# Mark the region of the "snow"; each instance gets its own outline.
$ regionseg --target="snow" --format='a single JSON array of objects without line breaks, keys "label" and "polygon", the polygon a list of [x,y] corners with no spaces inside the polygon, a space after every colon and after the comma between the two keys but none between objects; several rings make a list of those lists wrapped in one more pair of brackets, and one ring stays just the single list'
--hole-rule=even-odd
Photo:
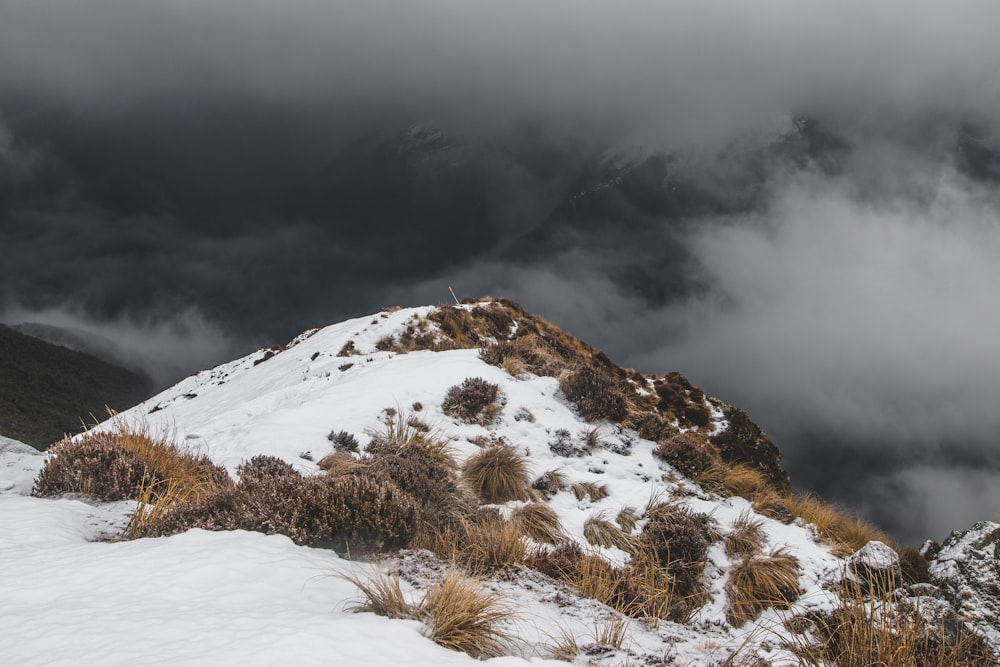
[{"label": "snow", "polygon": [[[135,664],[245,665],[378,664],[471,665],[469,656],[445,650],[424,637],[422,624],[348,612],[346,608],[359,594],[339,573],[365,577],[375,568],[397,567],[411,575],[411,593],[435,576],[426,553],[404,555],[398,563],[367,564],[345,560],[330,551],[297,546],[285,537],[242,532],[212,533],[196,530],[173,537],[125,542],[109,541],[125,523],[134,503],[94,504],[78,498],[42,499],[27,497],[45,456],[23,445],[0,440],[0,625],[5,634],[3,663],[20,665]],[[353,432],[364,446],[387,408],[412,412],[448,438],[459,463],[479,448],[471,441],[480,436],[502,437],[527,458],[533,477],[558,467],[571,482],[591,481],[608,486],[610,496],[595,502],[563,491],[550,500],[567,535],[589,548],[582,536],[584,521],[600,511],[612,517],[624,506],[642,510],[653,497],[672,498],[710,516],[723,537],[737,517],[753,510],[745,499],[710,496],[651,454],[654,444],[610,424],[600,425],[600,439],[608,445],[578,457],[562,457],[549,448],[563,429],[577,442],[588,428],[562,396],[556,379],[526,375],[516,378],[479,360],[477,350],[398,353],[375,350],[375,343],[434,310],[428,307],[375,314],[304,333],[280,351],[262,351],[192,376],[119,417],[144,423],[225,466],[233,475],[240,463],[260,453],[278,456],[308,475],[333,447],[327,436],[332,430]],[[845,564],[817,541],[811,527],[762,519],[770,548],[787,547],[800,560],[802,596],[789,611],[766,610],[757,621],[736,629],[725,624],[725,576],[731,563],[718,542],[709,549],[709,601],[690,624],[630,622],[627,649],[592,658],[607,665],[673,656],[683,665],[717,664],[739,648],[777,664],[796,664],[792,657],[772,647],[789,615],[832,608],[837,600],[830,590],[843,574]],[[585,644],[614,612],[538,574],[524,571],[486,583],[504,593],[518,612],[516,631],[523,640],[508,657],[491,660],[490,665],[565,664],[542,660],[543,645],[567,630]],[[500,384],[507,401],[498,422],[488,427],[461,423],[440,410],[447,389],[472,376]],[[722,413],[713,407],[713,430],[722,428]],[[349,340],[359,354],[337,356]],[[524,407],[535,420],[513,418]],[[603,550],[611,560],[622,560],[622,552]]]}]

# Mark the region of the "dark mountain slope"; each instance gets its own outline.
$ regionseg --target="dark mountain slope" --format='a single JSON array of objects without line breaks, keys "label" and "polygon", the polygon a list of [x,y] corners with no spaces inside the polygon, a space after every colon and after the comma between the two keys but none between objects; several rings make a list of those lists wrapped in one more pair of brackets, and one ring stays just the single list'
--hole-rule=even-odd
[{"label": "dark mountain slope", "polygon": [[45,448],[64,434],[79,432],[82,422],[90,423],[106,416],[106,406],[116,410],[124,410],[148,397],[153,389],[151,380],[83,353],[48,343],[0,324],[0,434],[13,438],[40,448]]}]

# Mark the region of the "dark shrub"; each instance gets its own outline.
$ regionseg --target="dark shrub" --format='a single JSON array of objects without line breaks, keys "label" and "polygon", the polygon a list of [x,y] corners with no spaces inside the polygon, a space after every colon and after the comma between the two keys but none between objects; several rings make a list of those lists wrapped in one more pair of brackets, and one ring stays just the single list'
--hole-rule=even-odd
[{"label": "dark shrub", "polygon": [[555,579],[566,581],[575,581],[579,575],[580,563],[584,556],[583,550],[576,542],[566,541],[550,549],[540,548],[530,554],[525,561],[526,566]]},{"label": "dark shrub", "polygon": [[554,454],[565,457],[581,457],[584,453],[583,448],[573,441],[572,436],[568,430],[564,429],[557,429],[553,434],[553,439],[549,441],[549,448]]},{"label": "dark shrub", "polygon": [[496,339],[506,338],[509,334],[513,323],[511,316],[506,312],[504,308],[490,304],[482,306],[478,306],[472,309],[471,316],[478,319],[484,323],[487,335]]},{"label": "dark shrub", "polygon": [[447,415],[461,419],[466,422],[487,425],[493,423],[499,415],[501,407],[501,399],[502,395],[499,386],[480,378],[468,378],[460,385],[455,385],[449,389],[441,408]]},{"label": "dark shrub", "polygon": [[354,554],[396,549],[407,545],[416,528],[417,507],[412,498],[387,479],[351,475],[338,477],[320,476],[306,478],[289,475],[248,481],[218,491],[200,500],[181,504],[147,527],[141,536],[164,536],[198,528],[209,530],[249,530],[270,534],[286,534],[299,544],[332,548]]},{"label": "dark shrub", "polygon": [[780,491],[786,492],[790,490],[790,482],[787,474],[781,467],[781,453],[758,425],[754,423],[744,411],[728,405],[723,412],[729,424],[725,430],[709,439],[718,448],[723,461],[727,463],[742,463],[761,472],[770,484]]},{"label": "dark shrub", "polygon": [[480,349],[479,355],[481,360],[490,365],[498,367],[502,367],[503,363],[507,358],[519,356],[516,347],[513,342],[501,341],[495,344],[488,345]]},{"label": "dark shrub", "polygon": [[667,568],[674,584],[673,595],[680,603],[685,599],[697,600],[703,590],[702,574],[706,565],[708,542],[703,532],[703,521],[702,517],[684,508],[662,507],[657,511],[653,512],[639,537],[641,548],[649,550],[661,567]]},{"label": "dark shrub", "polygon": [[393,351],[397,349],[398,345],[395,337],[390,334],[379,339],[375,344],[375,348],[380,351]]},{"label": "dark shrub", "polygon": [[408,447],[393,450],[371,457],[368,468],[370,474],[387,478],[413,497],[419,508],[420,520],[434,528],[440,529],[454,525],[471,510],[468,501],[459,489],[453,467],[445,463],[423,447]]},{"label": "dark shrub", "polygon": [[290,475],[295,476],[301,476],[292,465],[277,457],[266,455],[257,455],[239,466],[237,470],[240,480],[244,482],[256,481]]},{"label": "dark shrub", "polygon": [[359,448],[359,443],[355,436],[348,432],[342,430],[340,431],[331,431],[327,437],[329,441],[333,443],[335,448],[339,451],[358,452]]},{"label": "dark shrub", "polygon": [[100,434],[77,441],[63,440],[50,449],[50,456],[35,483],[34,494],[38,496],[51,496],[66,493],[80,493],[104,501],[116,501],[137,498],[143,488],[167,478],[162,470],[147,463],[141,455],[116,443],[111,439]]},{"label": "dark shrub", "polygon": [[566,475],[557,469],[547,471],[537,478],[532,484],[532,489],[539,491],[548,499],[564,489],[566,485]]},{"label": "dark shrub", "polygon": [[679,433],[678,429],[669,418],[654,412],[647,412],[631,415],[625,425],[635,430],[641,438],[655,442],[663,441]]},{"label": "dark shrub", "polygon": [[621,381],[608,372],[603,372],[588,366],[583,366],[565,375],[560,382],[560,387],[567,399],[573,403],[583,418],[589,421],[604,419],[619,422],[628,416],[628,408],[625,393],[620,385]]},{"label": "dark shrub", "polygon": [[903,582],[908,585],[930,582],[929,567],[929,562],[919,551],[911,547],[901,547],[898,551]]},{"label": "dark shrub", "polygon": [[718,455],[708,443],[689,433],[680,433],[660,443],[654,451],[655,455],[661,458],[687,477],[692,479],[718,461]]}]

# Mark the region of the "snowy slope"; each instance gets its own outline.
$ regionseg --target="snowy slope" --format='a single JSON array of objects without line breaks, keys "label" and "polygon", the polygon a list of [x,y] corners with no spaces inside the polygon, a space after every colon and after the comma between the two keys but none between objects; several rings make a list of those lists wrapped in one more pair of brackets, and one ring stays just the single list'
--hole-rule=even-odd
[{"label": "snowy slope", "polygon": [[[195,531],[171,537],[112,543],[98,542],[122,526],[134,503],[94,504],[71,498],[53,500],[25,497],[44,457],[12,446],[0,446],[0,621],[10,664],[153,664],[157,659],[182,664],[467,664],[472,658],[440,648],[422,635],[419,623],[345,612],[345,606],[358,595],[355,588],[335,573],[363,574],[387,565],[350,562],[329,551],[297,546],[283,536]],[[625,505],[641,510],[652,497],[674,497],[712,518],[722,538],[742,513],[754,513],[747,499],[707,494],[652,455],[653,443],[608,422],[600,426],[601,448],[577,457],[558,456],[549,445],[562,438],[578,439],[589,428],[563,396],[556,378],[517,376],[483,362],[475,349],[401,352],[376,350],[377,343],[434,311],[429,307],[385,312],[306,332],[284,347],[264,350],[190,377],[119,417],[146,423],[234,472],[240,463],[261,452],[280,457],[305,473],[317,472],[316,462],[334,449],[326,435],[342,429],[357,435],[363,447],[388,408],[413,412],[450,440],[458,462],[479,449],[475,437],[503,438],[527,458],[533,477],[559,467],[571,482],[591,481],[608,486],[609,496],[597,502],[563,491],[550,499],[567,535],[589,549],[582,530],[586,519],[604,510],[613,517]],[[829,588],[842,577],[844,566],[801,520],[787,525],[762,516],[769,548],[787,547],[799,559],[801,596],[790,611],[765,610],[756,621],[736,629],[725,623],[725,582],[730,562],[719,540],[710,547],[706,572],[711,598],[689,624],[631,622],[624,650],[579,657],[578,663],[621,664],[674,657],[679,664],[716,665],[737,649],[779,665],[797,662],[777,648],[784,618],[807,611],[830,609],[836,602]],[[516,633],[523,641],[495,664],[539,663],[551,638],[567,630],[585,642],[613,612],[540,575],[522,572],[491,583],[519,611]],[[445,415],[441,408],[447,389],[473,376],[498,384],[507,398],[498,422],[488,427],[469,424]],[[438,566],[427,553],[405,555],[398,566],[410,576],[411,589],[432,578]],[[609,560],[625,559],[623,551],[602,549]],[[713,407],[712,429],[722,428],[722,414]],[[351,342],[357,354],[337,356]]]}]

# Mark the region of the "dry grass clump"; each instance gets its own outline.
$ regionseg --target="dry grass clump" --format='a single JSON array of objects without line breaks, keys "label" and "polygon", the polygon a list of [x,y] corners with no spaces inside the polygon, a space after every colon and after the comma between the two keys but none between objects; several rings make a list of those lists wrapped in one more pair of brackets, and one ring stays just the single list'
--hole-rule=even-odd
[{"label": "dry grass clump", "polygon": [[449,440],[420,419],[390,407],[385,411],[385,416],[382,420],[383,427],[367,431],[371,439],[366,449],[367,454],[374,455],[392,452],[412,447],[420,448],[444,465],[455,466]]},{"label": "dry grass clump", "polygon": [[625,616],[617,615],[607,619],[603,623],[595,624],[594,635],[594,639],[597,644],[601,646],[611,647],[617,650],[621,650],[627,637],[627,632],[629,625],[629,619]]},{"label": "dry grass clump", "polygon": [[548,505],[541,502],[530,502],[516,509],[512,516],[512,520],[518,522],[521,529],[526,535],[539,542],[551,544],[556,544],[564,538],[557,513]]},{"label": "dry grass clump", "polygon": [[394,619],[411,619],[415,618],[413,605],[408,602],[402,590],[398,573],[379,572],[367,581],[355,576],[345,575],[343,578],[357,586],[365,597],[365,601],[350,606],[349,610],[356,613],[363,613],[368,612]]},{"label": "dry grass clump", "polygon": [[548,658],[560,661],[573,663],[580,652],[580,647],[573,632],[565,628],[560,628],[559,634],[553,635],[548,635],[550,641],[543,646],[545,650]]},{"label": "dry grass clump", "polygon": [[768,487],[767,481],[761,472],[744,464],[737,463],[727,468],[723,476],[722,485],[730,495],[752,498],[758,493]]},{"label": "dry grass clump", "polygon": [[654,454],[668,463],[686,477],[693,479],[712,465],[719,462],[718,452],[703,438],[691,433],[686,432],[674,435],[660,442],[654,450]]},{"label": "dry grass clump", "polygon": [[484,590],[479,582],[455,570],[448,570],[440,581],[428,589],[419,603],[412,604],[407,601],[401,589],[399,577],[395,574],[378,574],[368,581],[349,576],[345,578],[359,588],[365,597],[365,601],[352,607],[354,612],[370,612],[391,618],[420,620],[425,624],[429,637],[443,647],[466,653],[473,657],[482,659],[504,655],[507,647],[515,637],[503,628],[515,619],[515,615],[499,594]]},{"label": "dry grass clump", "polygon": [[881,589],[864,594],[859,586],[849,586],[840,592],[842,606],[829,615],[815,615],[805,620],[813,631],[812,640],[799,635],[792,648],[800,659],[800,664],[813,666],[832,665],[839,667],[869,667],[873,665],[889,667],[985,667],[998,664],[981,640],[967,629],[959,618],[946,616],[935,623],[929,622],[918,607],[895,603],[893,590]]},{"label": "dry grass clump", "polygon": [[200,497],[232,483],[224,469],[214,464],[205,456],[196,456],[183,450],[167,438],[153,435],[146,424],[128,423],[120,419],[115,422],[113,430],[88,432],[74,439],[65,439],[50,448],[50,456],[35,483],[33,494],[40,496],[50,496],[65,493],[78,493],[106,501],[143,498],[154,503],[169,494],[171,501]]},{"label": "dry grass clump", "polygon": [[837,555],[844,556],[849,555],[871,541],[891,542],[885,533],[873,525],[824,501],[815,495],[803,495],[787,498],[788,509],[791,513],[800,517],[806,522],[815,525],[819,537],[832,545]]},{"label": "dry grass clump", "polygon": [[452,386],[447,392],[442,407],[443,413],[469,423],[484,425],[489,425],[495,422],[501,411],[503,403],[503,396],[499,386],[484,379],[476,377],[466,379],[459,385]]},{"label": "dry grass clump", "polygon": [[795,518],[789,508],[789,496],[778,492],[769,488],[765,488],[756,493],[751,499],[753,510],[761,515],[787,523],[791,522]]},{"label": "dry grass clump", "polygon": [[529,480],[526,462],[509,446],[497,445],[482,450],[469,457],[463,468],[463,478],[469,486],[485,503],[501,503],[514,500],[530,500],[528,488]]},{"label": "dry grass clump", "polygon": [[744,512],[732,523],[730,532],[726,537],[724,546],[726,555],[732,558],[740,557],[744,558],[749,557],[760,552],[766,541],[766,537],[763,527],[763,521],[755,518],[748,512]]},{"label": "dry grass clump", "polygon": [[356,458],[346,451],[334,451],[321,459],[317,462],[317,466],[326,473],[335,476],[351,474],[359,470],[363,464]]},{"label": "dry grass clump", "polygon": [[629,533],[633,531],[640,517],[638,512],[634,507],[626,506],[621,509],[616,516],[615,520],[618,525],[624,532]]},{"label": "dry grass clump", "polygon": [[729,602],[726,614],[730,624],[737,628],[756,617],[757,613],[767,607],[786,609],[795,601],[802,592],[798,584],[798,560],[781,548],[766,555],[753,555],[745,558],[732,568],[725,588]]},{"label": "dry grass clump", "polygon": [[595,546],[620,549],[628,552],[633,546],[633,541],[629,535],[624,532],[616,525],[606,518],[605,513],[601,512],[588,518],[584,523],[583,534],[586,540],[591,544]]},{"label": "dry grass clump", "polygon": [[521,523],[515,520],[507,521],[497,512],[481,512],[474,516],[461,518],[454,524],[434,531],[428,534],[419,534],[414,543],[415,547],[428,549],[442,559],[460,564],[471,572],[480,573],[502,569],[528,560],[528,550]]},{"label": "dry grass clump", "polygon": [[559,469],[554,469],[545,472],[532,483],[531,488],[541,492],[546,498],[550,498],[566,488],[567,478],[565,474]]},{"label": "dry grass clump", "polygon": [[628,416],[627,394],[621,386],[622,382],[610,372],[588,364],[566,373],[560,377],[560,388],[569,401],[573,403],[582,417],[588,421],[603,419],[620,422]]},{"label": "dry grass clump", "polygon": [[503,598],[497,593],[485,590],[477,580],[470,578],[455,570],[449,570],[441,581],[429,589],[417,609],[417,613],[429,628],[429,635],[432,640],[448,649],[464,652],[476,658],[488,658],[502,656],[515,637],[503,628],[516,617],[514,612],[504,604]]},{"label": "dry grass clump", "polygon": [[571,486],[571,490],[578,501],[582,501],[589,496],[590,502],[597,502],[607,497],[609,493],[607,486],[596,482],[588,481],[575,483]]},{"label": "dry grass clump", "polygon": [[725,491],[724,485],[728,468],[727,466],[719,461],[716,461],[711,464],[701,471],[694,477],[694,481],[706,491],[714,493],[721,493]]}]

